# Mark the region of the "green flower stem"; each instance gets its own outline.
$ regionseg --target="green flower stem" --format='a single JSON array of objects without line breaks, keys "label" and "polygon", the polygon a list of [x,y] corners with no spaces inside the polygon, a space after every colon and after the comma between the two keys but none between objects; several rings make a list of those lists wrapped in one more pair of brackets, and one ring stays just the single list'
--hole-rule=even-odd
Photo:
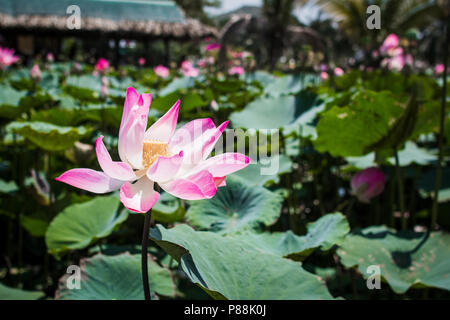
[{"label": "green flower stem", "polygon": [[395,150],[395,158],[396,174],[396,178],[398,186],[398,194],[399,208],[401,213],[402,221],[402,230],[406,229],[407,225],[407,223],[405,213],[405,208],[404,191],[403,180],[401,168],[399,162],[398,152],[399,151]]},{"label": "green flower stem", "polygon": [[393,179],[390,179],[390,183],[389,184],[390,188],[389,193],[389,200],[388,205],[390,214],[389,219],[389,225],[391,228],[395,228],[395,224],[394,209],[393,205],[395,194],[395,183]]},{"label": "green flower stem", "polygon": [[141,256],[142,262],[141,260],[143,286],[145,298],[145,300],[151,300],[150,289],[148,274],[148,246],[149,232],[151,216],[151,210],[145,214],[142,241],[141,252]]},{"label": "green flower stem", "polygon": [[438,149],[439,149],[434,192],[434,196],[432,208],[431,224],[431,228],[435,230],[438,216],[438,196],[439,190],[441,186],[442,180],[442,166],[443,156],[444,134],[446,115],[446,105],[447,83],[448,56],[449,54],[449,41],[450,35],[449,31],[450,25],[449,19],[445,28],[445,33],[446,37],[444,51],[444,70],[442,74],[443,80],[443,88],[441,104],[440,121],[440,125],[438,143]]}]

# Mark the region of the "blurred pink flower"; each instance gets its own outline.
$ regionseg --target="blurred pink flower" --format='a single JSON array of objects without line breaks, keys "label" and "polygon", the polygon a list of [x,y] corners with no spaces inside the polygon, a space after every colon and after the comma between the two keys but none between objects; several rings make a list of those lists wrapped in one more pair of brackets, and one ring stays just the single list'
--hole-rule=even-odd
[{"label": "blurred pink flower", "polygon": [[100,58],[97,62],[95,66],[95,70],[101,72],[106,72],[109,67],[109,63],[106,59],[102,58]]},{"label": "blurred pink flower", "polygon": [[387,36],[387,37],[384,41],[380,49],[380,52],[383,54],[388,53],[386,52],[394,48],[398,47],[399,43],[399,39],[397,35],[393,34],[391,34]]},{"label": "blurred pink flower", "polygon": [[181,65],[181,70],[185,77],[197,77],[199,74],[199,70],[193,66],[191,62],[187,61],[183,61]]},{"label": "blurred pink flower", "polygon": [[321,64],[320,67],[320,71],[324,72],[328,71],[328,66],[325,64]]},{"label": "blurred pink flower", "polygon": [[147,129],[148,114],[151,102],[151,94],[138,94],[134,88],[130,87],[127,91],[118,138],[118,151],[121,161],[113,161],[103,142],[103,135],[98,138],[95,145],[98,161],[102,171],[97,171],[85,168],[70,169],[55,179],[75,187],[95,193],[106,193],[120,189],[120,201],[131,211],[142,213],[149,211],[158,200],[161,194],[153,189],[155,182],[165,191],[176,197],[187,200],[210,199],[216,194],[218,187],[225,186],[225,176],[244,168],[250,163],[250,159],[243,154],[235,153],[226,153],[210,157],[209,156],[227,125],[228,120],[217,128],[211,119],[199,119],[189,122],[176,131],[180,103],[179,99],[167,113]]},{"label": "blurred pink flower", "polygon": [[221,47],[221,45],[217,43],[210,43],[212,44],[208,44],[206,47],[206,51],[208,51],[219,50]]},{"label": "blurred pink flower", "polygon": [[387,65],[389,70],[397,71],[401,71],[403,68],[405,64],[405,58],[403,55],[399,55],[389,59]]},{"label": "blurred pink flower", "polygon": [[243,75],[245,72],[244,68],[240,66],[234,66],[228,70],[228,74],[231,75]]},{"label": "blurred pink flower", "polygon": [[154,67],[154,71],[157,76],[160,77],[165,78],[169,77],[169,69],[161,65],[157,65],[159,66]]},{"label": "blurred pink flower", "polygon": [[404,56],[404,61],[406,65],[413,66],[413,58],[411,54],[406,54],[408,55]]},{"label": "blurred pink flower", "polygon": [[139,57],[138,64],[141,66],[145,65],[146,61],[146,59],[142,57],[140,59]]},{"label": "blurred pink flower", "polygon": [[217,100],[212,100],[210,106],[213,111],[217,111],[219,110],[219,106],[217,102],[215,101]]},{"label": "blurred pink flower", "polygon": [[54,55],[50,52],[49,52],[46,57],[47,62],[54,62]]},{"label": "blurred pink flower", "polygon": [[344,76],[344,72],[343,69],[342,69],[338,67],[334,69],[334,75],[338,77],[342,76],[343,74]]},{"label": "blurred pink flower", "polygon": [[385,176],[383,172],[377,168],[376,167],[365,169],[354,175],[351,181],[351,194],[357,197],[359,201],[365,203],[369,203],[372,198],[375,197],[383,192],[385,183]]},{"label": "blurred pink flower", "polygon": [[403,48],[399,47],[395,47],[397,48],[392,48],[387,51],[387,55],[390,57],[395,57],[401,55],[403,55]]},{"label": "blurred pink flower", "polygon": [[30,75],[33,80],[38,82],[41,81],[42,77],[42,74],[40,68],[38,64],[36,64],[31,68],[30,73]]},{"label": "blurred pink flower", "polygon": [[193,67],[192,63],[186,60],[185,60],[183,61],[182,61],[181,65],[181,69],[184,70],[188,70],[192,68],[193,68]]},{"label": "blurred pink flower", "polygon": [[14,55],[14,51],[13,49],[5,48],[0,47],[0,69],[5,70],[6,68],[19,60],[19,57],[15,56]]},{"label": "blurred pink flower", "polygon": [[201,68],[207,67],[206,66],[207,64],[205,59],[200,59],[199,61],[198,59],[197,65]]},{"label": "blurred pink flower", "polygon": [[330,79],[329,78],[329,76],[327,72],[323,71],[320,73],[320,78],[325,81],[326,80]]},{"label": "blurred pink flower", "polygon": [[438,64],[436,65],[434,70],[435,74],[440,74],[444,72],[445,68],[444,64]]},{"label": "blurred pink flower", "polygon": [[189,77],[197,77],[199,74],[199,69],[197,68],[192,68],[188,70],[183,70],[183,72],[184,76]]}]

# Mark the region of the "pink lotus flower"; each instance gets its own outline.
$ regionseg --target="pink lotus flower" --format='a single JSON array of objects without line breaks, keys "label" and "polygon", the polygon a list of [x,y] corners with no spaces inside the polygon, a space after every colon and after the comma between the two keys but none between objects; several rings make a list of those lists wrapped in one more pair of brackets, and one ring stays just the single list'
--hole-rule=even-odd
[{"label": "pink lotus flower", "polygon": [[232,57],[232,58],[237,59],[239,59],[243,57],[243,53],[241,52],[236,52],[234,51],[231,53]]},{"label": "pink lotus flower", "polygon": [[130,87],[127,91],[121,123],[119,131],[118,151],[121,161],[113,161],[103,142],[103,135],[98,138],[95,145],[98,162],[103,171],[81,168],[68,170],[55,179],[81,189],[100,194],[120,189],[120,201],[131,211],[143,213],[149,211],[158,200],[161,194],[154,190],[155,182],[165,191],[179,198],[189,200],[195,200],[212,198],[217,191],[217,187],[225,186],[225,176],[246,167],[250,163],[250,159],[244,155],[237,153],[226,153],[207,158],[227,125],[228,121],[216,127],[211,119],[199,119],[189,122],[176,131],[180,102],[176,102],[168,112],[146,130],[148,114],[151,102],[151,94],[138,94],[135,89]]},{"label": "pink lotus flower", "polygon": [[15,56],[14,55],[14,51],[13,49],[5,48],[0,47],[0,69],[5,70],[6,68],[19,60],[19,57]]},{"label": "pink lotus flower", "polygon": [[73,69],[77,72],[81,71],[82,69],[82,67],[80,63],[79,62],[75,62],[73,66]]},{"label": "pink lotus flower", "polygon": [[335,68],[334,71],[334,75],[338,77],[342,76],[343,74],[344,76],[344,72],[343,69],[342,69],[338,67],[339,68]]},{"label": "pink lotus flower", "polygon": [[33,80],[38,82],[41,81],[42,77],[42,74],[38,64],[35,64],[30,71],[30,75]]},{"label": "pink lotus flower", "polygon": [[181,70],[185,77],[197,77],[199,74],[199,70],[193,66],[191,62],[187,61],[183,61],[181,65]]},{"label": "pink lotus flower", "polygon": [[389,70],[397,71],[401,71],[403,68],[405,64],[405,58],[403,55],[399,55],[389,59],[387,62],[387,66]]},{"label": "pink lotus flower", "polygon": [[404,56],[406,66],[407,65],[412,66],[413,64],[413,58],[411,54],[406,54],[408,55]]},{"label": "pink lotus flower", "polygon": [[361,171],[354,176],[351,181],[351,194],[357,197],[359,201],[365,203],[369,203],[372,198],[382,193],[384,189],[385,179],[384,173],[380,170],[373,167]]},{"label": "pink lotus flower", "polygon": [[212,44],[208,44],[206,47],[206,51],[208,51],[219,50],[221,47],[221,45],[217,43],[210,43]]},{"label": "pink lotus flower", "polygon": [[219,110],[219,106],[217,102],[215,101],[217,100],[212,100],[210,104],[210,106],[213,111],[217,111]]},{"label": "pink lotus flower", "polygon": [[185,62],[184,60],[181,64],[181,69],[184,70],[188,70],[193,68],[193,66],[191,62],[185,60]]},{"label": "pink lotus flower", "polygon": [[329,76],[327,72],[324,71],[320,73],[320,78],[325,81],[329,79]]},{"label": "pink lotus flower", "polygon": [[49,52],[46,57],[46,60],[51,63],[52,62],[54,62],[54,55],[50,52]]},{"label": "pink lotus flower", "polygon": [[141,66],[145,65],[146,61],[145,58],[141,57],[140,59],[139,57],[138,64]]},{"label": "pink lotus flower", "polygon": [[239,66],[235,66],[233,67],[228,70],[228,74],[231,75],[241,75],[245,73],[245,71],[243,67]]},{"label": "pink lotus flower", "polygon": [[387,36],[387,37],[384,41],[380,49],[380,52],[383,54],[388,53],[386,52],[394,48],[398,47],[399,43],[399,39],[397,35],[393,34],[391,34]]},{"label": "pink lotus flower", "polygon": [[199,69],[197,68],[193,68],[188,70],[183,70],[183,73],[185,77],[197,77],[199,74]]},{"label": "pink lotus flower", "polygon": [[106,72],[109,67],[109,63],[106,59],[102,58],[100,58],[97,62],[95,66],[95,70],[101,72]]},{"label": "pink lotus flower", "polygon": [[434,70],[435,74],[440,74],[444,72],[445,68],[444,64],[438,64],[436,65]]},{"label": "pink lotus flower", "polygon": [[399,47],[395,47],[397,48],[391,48],[387,51],[387,55],[390,57],[394,57],[398,56],[403,55],[403,48]]},{"label": "pink lotus flower", "polygon": [[207,64],[206,60],[204,59],[199,59],[197,63],[200,68],[205,68]]},{"label": "pink lotus flower", "polygon": [[159,65],[154,68],[154,70],[155,74],[160,77],[165,78],[169,77],[169,69],[161,65]]}]

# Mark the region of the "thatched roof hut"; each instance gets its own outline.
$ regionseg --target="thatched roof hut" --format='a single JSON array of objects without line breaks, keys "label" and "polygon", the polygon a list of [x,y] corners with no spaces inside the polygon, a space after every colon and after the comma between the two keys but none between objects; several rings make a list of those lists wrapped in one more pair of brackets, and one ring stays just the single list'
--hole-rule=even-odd
[{"label": "thatched roof hut", "polygon": [[[213,27],[205,25],[194,19],[186,17],[182,9],[177,6],[175,2],[167,0],[25,0],[0,0],[0,34],[4,37],[7,44],[16,48],[21,53],[30,57],[39,52],[46,51],[56,53],[60,52],[62,39],[69,37],[87,41],[92,46],[93,41],[97,48],[96,55],[113,55],[115,64],[119,63],[119,40],[124,39],[141,41],[144,45],[148,55],[150,51],[150,44],[155,40],[163,40],[165,50],[164,63],[168,63],[170,59],[169,41],[186,41],[195,40],[207,37],[218,37],[218,31]],[[112,40],[116,43],[112,53],[105,41]]]},{"label": "thatched roof hut", "polygon": [[[114,37],[118,36],[129,39],[150,38],[162,38],[188,40],[217,35],[217,29],[204,25],[194,19],[186,18],[183,12],[173,1],[137,0],[128,1],[120,0],[0,0],[0,31],[27,31],[35,33],[60,33],[72,35],[79,35],[96,33]],[[68,28],[68,20],[72,13],[68,8],[74,4],[79,8],[80,18],[80,29]]]}]

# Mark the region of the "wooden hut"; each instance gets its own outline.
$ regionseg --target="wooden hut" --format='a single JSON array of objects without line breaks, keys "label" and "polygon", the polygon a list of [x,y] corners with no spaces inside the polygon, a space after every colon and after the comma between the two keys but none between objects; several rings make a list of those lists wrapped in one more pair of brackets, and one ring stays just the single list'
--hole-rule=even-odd
[{"label": "wooden hut", "polygon": [[[124,39],[141,41],[148,50],[152,42],[156,40],[163,40],[166,48],[166,59],[169,60],[169,41],[186,41],[195,40],[210,36],[215,37],[219,34],[216,29],[205,25],[194,19],[187,18],[182,10],[173,1],[163,0],[75,0],[0,0],[0,33],[8,44],[24,55],[33,55],[42,48],[42,40],[46,40],[45,48],[57,54],[61,48],[62,38],[69,37],[86,40],[91,42],[114,41],[116,61],[118,60],[119,40]],[[107,46],[104,50],[110,50]],[[37,43],[41,43],[40,48]]]}]

